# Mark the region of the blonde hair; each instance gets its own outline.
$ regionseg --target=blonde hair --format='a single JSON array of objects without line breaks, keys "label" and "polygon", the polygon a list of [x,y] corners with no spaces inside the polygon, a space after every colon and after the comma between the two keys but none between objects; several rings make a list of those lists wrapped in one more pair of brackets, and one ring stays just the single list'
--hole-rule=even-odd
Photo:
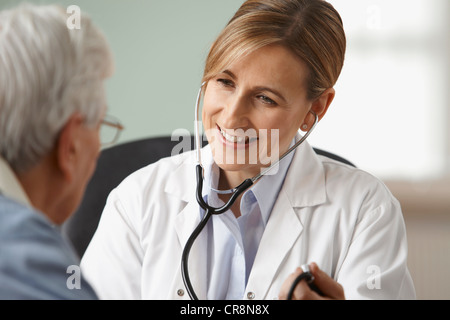
[{"label": "blonde hair", "polygon": [[211,48],[206,61],[202,83],[206,82],[224,70],[236,60],[265,46],[273,44],[279,44],[289,49],[308,66],[309,74],[306,80],[307,97],[312,100],[317,98],[327,89],[333,87],[337,80],[343,67],[346,45],[346,40],[341,17],[331,4],[322,0],[248,0],[242,5],[219,35]]}]

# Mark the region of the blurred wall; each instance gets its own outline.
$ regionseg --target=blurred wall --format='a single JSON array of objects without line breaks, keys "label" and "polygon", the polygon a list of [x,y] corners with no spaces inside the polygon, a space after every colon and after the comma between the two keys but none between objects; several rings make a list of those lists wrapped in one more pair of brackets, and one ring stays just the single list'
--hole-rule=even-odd
[{"label": "blurred wall", "polygon": [[[105,34],[114,52],[116,67],[115,75],[107,82],[107,92],[110,113],[119,118],[126,127],[121,136],[120,142],[151,136],[170,135],[176,128],[184,128],[193,132],[193,108],[203,71],[203,64],[210,45],[236,9],[243,2],[239,0],[196,0],[192,1],[180,0],[161,1],[147,0],[32,0],[28,2],[39,4],[57,3],[66,8],[70,5],[75,4],[92,17],[95,23]],[[24,1],[18,0],[0,0],[0,9],[8,8]]]},{"label": "blurred wall", "polygon": [[[360,167],[384,179],[423,179],[450,176],[450,95],[448,90],[450,45],[449,28],[450,2],[446,0],[330,0],[342,16],[348,40],[348,47],[344,68],[336,86],[336,97],[327,114],[309,139],[312,144],[349,158]],[[110,113],[119,118],[125,126],[119,142],[154,136],[169,135],[179,127],[194,132],[194,105],[203,70],[203,65],[210,45],[243,1],[239,0],[174,0],[168,1],[146,0],[29,0],[34,3],[60,3],[64,8],[74,3],[90,15],[105,34],[115,55],[116,73],[106,84]],[[18,0],[1,0],[0,10],[23,2]]]}]

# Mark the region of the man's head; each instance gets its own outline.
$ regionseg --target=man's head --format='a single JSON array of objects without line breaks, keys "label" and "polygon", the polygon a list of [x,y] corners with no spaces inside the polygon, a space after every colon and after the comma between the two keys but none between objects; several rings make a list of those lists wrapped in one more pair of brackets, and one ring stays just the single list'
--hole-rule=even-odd
[{"label": "man's head", "polygon": [[[9,164],[24,185],[27,193],[36,191],[26,189],[34,177],[40,177],[41,187],[52,191],[48,198],[54,197],[65,201],[65,205],[53,203],[54,210],[67,211],[58,218],[43,209],[50,205],[39,207],[39,201],[32,202],[38,209],[42,209],[55,222],[60,223],[76,208],[84,192],[84,188],[94,169],[99,149],[98,129],[106,111],[106,100],[104,86],[104,80],[113,74],[112,54],[104,37],[87,16],[81,14],[80,29],[69,29],[67,25],[68,15],[63,8],[56,6],[38,6],[26,4],[13,9],[0,12],[0,154]],[[41,179],[45,171],[45,179]]]}]

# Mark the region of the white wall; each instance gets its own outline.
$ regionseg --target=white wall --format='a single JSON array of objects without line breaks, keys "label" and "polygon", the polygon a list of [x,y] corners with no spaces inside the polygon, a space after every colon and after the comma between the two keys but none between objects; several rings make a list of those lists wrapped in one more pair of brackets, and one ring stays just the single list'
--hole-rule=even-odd
[{"label": "white wall", "polygon": [[326,116],[317,131],[310,139],[313,143],[349,157],[359,166],[383,178],[390,179],[436,179],[445,175],[449,176],[450,106],[449,84],[450,68],[450,23],[450,2],[446,0],[352,0],[331,0],[342,16],[348,40],[348,48],[345,65],[341,77],[336,86],[337,95],[330,111]]}]

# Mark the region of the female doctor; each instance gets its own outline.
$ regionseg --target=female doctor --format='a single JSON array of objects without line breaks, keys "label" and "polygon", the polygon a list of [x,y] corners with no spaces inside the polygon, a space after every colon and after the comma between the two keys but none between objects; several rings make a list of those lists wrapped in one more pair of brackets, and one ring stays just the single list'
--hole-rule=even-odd
[{"label": "female doctor", "polygon": [[[199,299],[285,299],[295,278],[304,271],[299,267],[308,263],[321,294],[316,293],[303,280],[294,289],[292,299],[411,299],[415,297],[412,281],[407,268],[407,246],[405,228],[399,203],[379,180],[362,170],[316,155],[311,146],[304,142],[237,199],[231,209],[221,215],[213,215],[197,238],[190,252],[189,263],[190,281]],[[242,5],[211,47],[206,63],[204,74],[202,120],[209,145],[202,149],[201,156],[204,170],[203,199],[213,206],[220,206],[228,201],[230,194],[217,192],[235,187],[245,180],[258,174],[300,139],[298,129],[307,132],[324,116],[335,95],[334,86],[343,65],[346,42],[341,17],[330,4],[321,0],[248,0]],[[130,175],[110,194],[98,228],[82,260],[82,271],[102,299],[190,299],[181,273],[181,257],[185,244],[205,213],[196,201],[195,152],[188,152],[161,160]]]}]

